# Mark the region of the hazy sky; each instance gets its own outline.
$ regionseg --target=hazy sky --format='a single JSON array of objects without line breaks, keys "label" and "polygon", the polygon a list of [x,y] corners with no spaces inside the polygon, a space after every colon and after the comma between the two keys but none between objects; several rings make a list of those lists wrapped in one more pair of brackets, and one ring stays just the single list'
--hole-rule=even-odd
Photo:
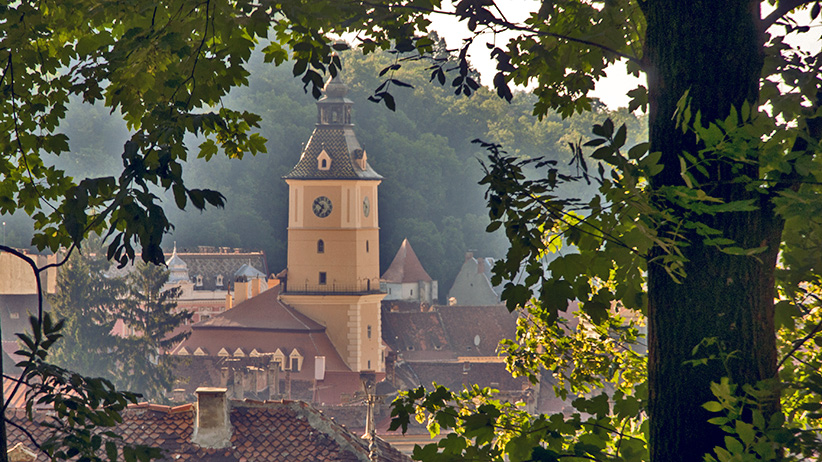
[{"label": "hazy sky", "polygon": [[[627,75],[624,64],[620,62],[607,70],[608,77],[598,83],[593,95],[600,98],[608,107],[614,109],[621,106],[627,106],[629,98],[625,95],[627,91],[634,88],[645,80]],[[490,52],[484,44],[493,43],[504,45],[513,34],[501,34],[496,36],[490,35],[484,36],[474,42],[470,50],[471,61],[481,74],[483,84],[490,84],[491,80],[496,72],[495,68],[496,64],[490,57]],[[447,41],[449,48],[460,48],[463,38],[468,36],[469,32],[465,24],[458,22],[454,16],[434,15],[432,19],[434,29]],[[510,21],[523,21],[529,13],[538,9],[541,1],[537,0],[502,0],[497,2],[506,18]],[[819,34],[815,32],[822,26],[822,21],[818,18],[812,25],[812,32],[802,35],[801,46],[808,49],[819,48]],[[808,15],[807,11],[796,14],[796,19],[801,22],[808,23]]]}]

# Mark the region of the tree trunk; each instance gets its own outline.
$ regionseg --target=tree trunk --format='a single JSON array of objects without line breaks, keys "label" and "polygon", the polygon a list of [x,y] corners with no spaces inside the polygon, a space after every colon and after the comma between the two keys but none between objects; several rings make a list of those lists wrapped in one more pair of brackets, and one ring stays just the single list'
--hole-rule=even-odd
[{"label": "tree trunk", "polygon": [[[736,384],[751,383],[776,376],[776,351],[773,320],[774,268],[783,224],[773,213],[767,198],[762,195],[759,211],[718,215],[707,222],[743,248],[768,247],[758,258],[727,255],[701,243],[702,238],[692,233],[683,235],[689,245],[682,248],[687,276],[679,283],[672,280],[661,265],[650,263],[648,272],[649,314],[649,395],[651,461],[656,462],[699,461],[716,446],[724,446],[724,432],[706,421],[712,416],[700,406],[711,399],[710,383],[728,375]],[[650,110],[650,150],[662,152],[663,171],[651,180],[653,188],[684,184],[680,174],[679,156],[682,151],[696,153],[700,148],[693,136],[677,129],[673,115],[678,101],[689,90],[692,114],[701,111],[703,124],[726,117],[732,104],[739,109],[744,101],[756,102],[762,63],[763,40],[758,30],[760,14],[758,0],[717,1],[713,0],[650,0],[643,6],[647,20],[646,52]],[[760,197],[756,193],[729,182],[733,174],[727,164],[717,163],[709,166],[710,178],[703,178],[707,194],[729,201]],[[698,367],[682,364],[693,357],[691,352],[704,338],[717,338],[734,357],[725,368],[720,360]],[[754,179],[759,176],[754,164],[743,172]]]}]

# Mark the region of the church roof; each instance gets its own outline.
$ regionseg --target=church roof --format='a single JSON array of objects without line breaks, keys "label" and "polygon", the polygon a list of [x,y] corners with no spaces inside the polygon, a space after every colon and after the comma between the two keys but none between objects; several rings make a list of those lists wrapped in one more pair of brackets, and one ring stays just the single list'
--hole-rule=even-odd
[{"label": "church roof", "polygon": [[389,283],[406,283],[424,281],[431,282],[432,278],[427,274],[407,239],[404,239],[401,246],[389,267],[382,276],[381,279]]}]

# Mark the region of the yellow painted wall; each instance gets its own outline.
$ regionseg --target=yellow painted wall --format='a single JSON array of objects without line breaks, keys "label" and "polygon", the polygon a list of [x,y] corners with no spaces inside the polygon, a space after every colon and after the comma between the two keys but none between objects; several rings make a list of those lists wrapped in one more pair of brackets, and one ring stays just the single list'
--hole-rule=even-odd
[{"label": "yellow painted wall", "polygon": [[[383,294],[358,295],[298,295],[286,293],[282,295],[283,301],[326,327],[326,332],[340,355],[353,371],[367,370],[384,371],[381,349],[380,304]],[[371,329],[371,338],[367,335],[369,325]]]},{"label": "yellow painted wall", "polygon": [[[379,239],[377,187],[380,181],[340,180],[288,180],[290,191],[288,242],[288,279],[293,289],[314,287],[319,285],[319,272],[326,272],[326,285],[349,289],[366,290],[368,280],[372,289],[377,289],[379,278]],[[333,203],[331,214],[323,218],[317,217],[312,210],[313,201],[320,196],[328,197]],[[370,204],[368,217],[364,215],[363,202],[367,196]],[[324,242],[324,253],[318,253],[318,240]]]},{"label": "yellow painted wall", "polygon": [[[32,270],[29,264],[15,255],[5,252],[0,252],[0,294],[33,294],[37,293],[36,279]],[[55,293],[56,289],[56,268],[50,268],[41,274],[41,282],[43,289],[46,293]],[[40,255],[28,255],[40,267],[56,262],[56,257],[53,255],[48,256]]]}]

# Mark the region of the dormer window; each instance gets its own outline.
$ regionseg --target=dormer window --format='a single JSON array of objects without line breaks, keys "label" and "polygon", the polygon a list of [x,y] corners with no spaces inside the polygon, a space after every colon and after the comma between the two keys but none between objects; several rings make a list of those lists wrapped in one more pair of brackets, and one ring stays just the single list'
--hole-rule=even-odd
[{"label": "dormer window", "polygon": [[278,348],[272,356],[271,363],[280,371],[284,370],[283,366],[285,362],[285,356],[283,352]]},{"label": "dormer window", "polygon": [[317,243],[317,253],[324,253],[324,241],[322,240],[318,240]]},{"label": "dormer window", "polygon": [[317,158],[318,160],[318,170],[324,171],[328,171],[330,168],[332,159],[325,149],[323,149]]},{"label": "dormer window", "polygon": [[289,356],[290,362],[290,370],[293,372],[298,372],[302,369],[303,356],[298,352],[296,348],[292,350]]},{"label": "dormer window", "polygon": [[222,275],[217,275],[216,278],[216,285],[219,286],[223,286],[224,282],[224,279]]},{"label": "dormer window", "polygon": [[197,275],[195,279],[195,286],[198,287],[202,287],[203,285],[203,279],[202,275]]}]

